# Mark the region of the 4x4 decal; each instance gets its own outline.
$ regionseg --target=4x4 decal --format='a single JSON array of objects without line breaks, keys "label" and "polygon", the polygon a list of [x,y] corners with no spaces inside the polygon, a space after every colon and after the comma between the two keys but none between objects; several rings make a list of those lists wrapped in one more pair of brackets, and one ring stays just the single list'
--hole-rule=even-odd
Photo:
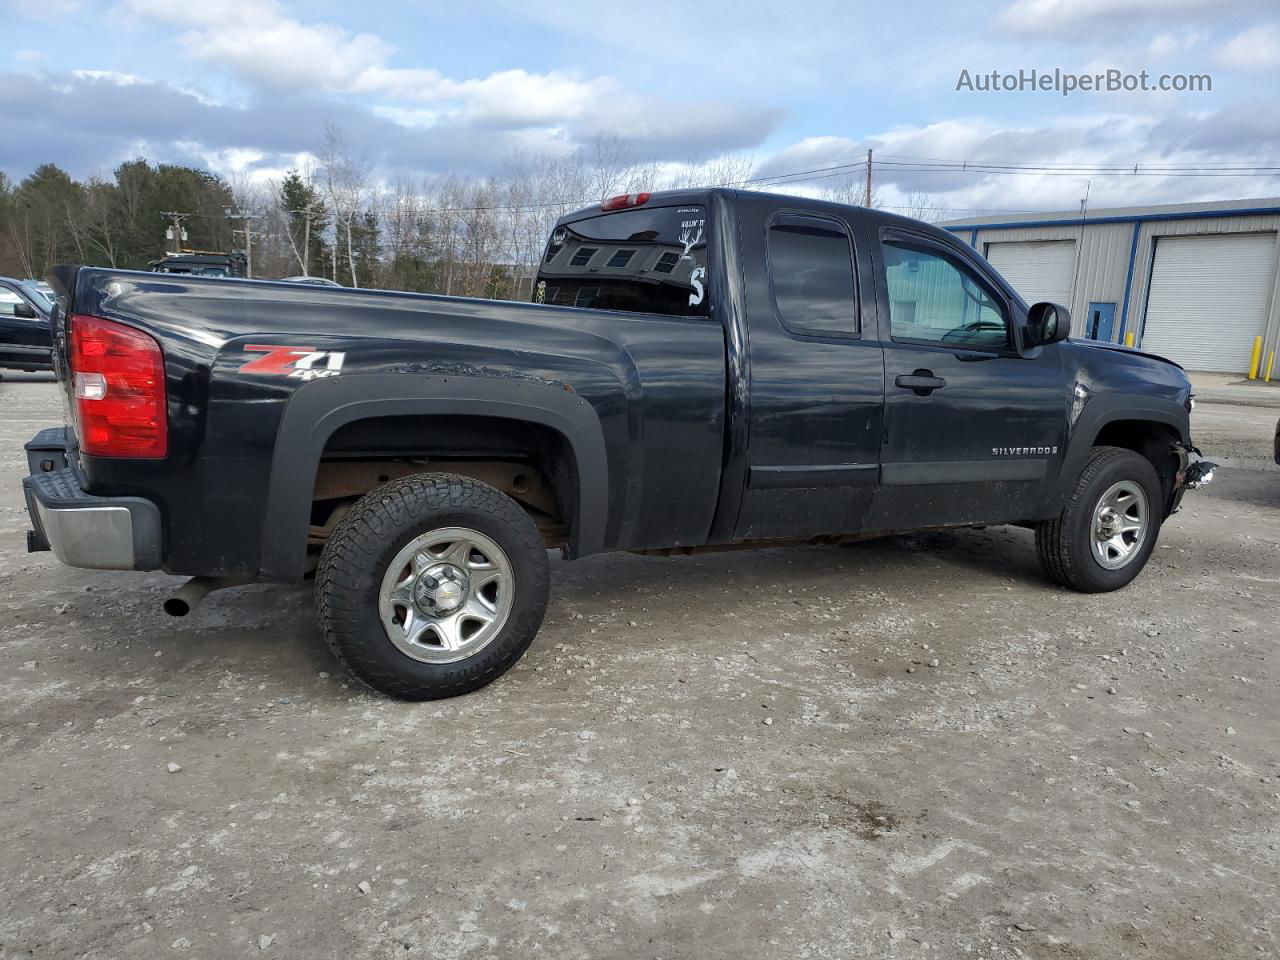
[{"label": "4x4 decal", "polygon": [[263,375],[281,375],[304,380],[308,380],[340,375],[346,353],[335,351],[318,351],[310,346],[245,344],[244,349],[250,352],[260,352],[266,355],[248,361],[239,367],[239,372]]}]

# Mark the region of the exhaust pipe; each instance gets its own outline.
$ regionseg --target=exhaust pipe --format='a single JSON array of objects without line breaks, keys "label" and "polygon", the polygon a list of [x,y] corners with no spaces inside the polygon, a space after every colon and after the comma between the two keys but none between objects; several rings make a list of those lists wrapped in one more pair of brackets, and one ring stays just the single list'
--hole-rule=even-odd
[{"label": "exhaust pipe", "polygon": [[255,581],[253,577],[194,577],[165,599],[162,605],[164,612],[174,617],[183,617],[190,613],[210,592],[230,587],[245,585]]}]

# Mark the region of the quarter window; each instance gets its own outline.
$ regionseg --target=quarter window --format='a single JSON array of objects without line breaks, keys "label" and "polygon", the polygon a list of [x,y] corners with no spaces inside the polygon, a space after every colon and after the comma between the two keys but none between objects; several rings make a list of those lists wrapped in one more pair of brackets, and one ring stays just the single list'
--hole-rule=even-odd
[{"label": "quarter window", "polygon": [[615,268],[622,268],[627,266],[637,251],[634,249],[619,249],[612,255],[607,264],[608,267]]},{"label": "quarter window", "polygon": [[597,251],[598,253],[598,248],[590,247],[580,247],[574,254],[570,261],[570,266],[586,266]]},{"label": "quarter window", "polygon": [[837,336],[857,336],[859,328],[851,243],[846,229],[837,221],[805,216],[783,216],[770,225],[768,240],[770,272],[774,298],[781,321],[788,329],[801,334]]},{"label": "quarter window", "polygon": [[897,242],[886,242],[882,244],[890,309],[891,331],[893,339],[933,342],[984,349],[1004,349],[1010,345],[1008,322],[1004,308],[972,271],[940,253]]}]

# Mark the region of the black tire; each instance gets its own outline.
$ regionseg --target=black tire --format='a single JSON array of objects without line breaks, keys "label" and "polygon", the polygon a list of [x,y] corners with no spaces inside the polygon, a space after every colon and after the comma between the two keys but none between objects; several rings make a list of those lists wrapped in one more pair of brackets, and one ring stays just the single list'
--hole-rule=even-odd
[{"label": "black tire", "polygon": [[[1057,519],[1039,523],[1036,528],[1036,543],[1039,559],[1047,574],[1056,582],[1077,591],[1089,593],[1114,591],[1127,585],[1141,572],[1157,543],[1163,516],[1163,494],[1161,482],[1152,464],[1144,457],[1128,449],[1105,446],[1094,448],[1087,460],[1061,514]],[[1116,569],[1108,569],[1095,557],[1092,549],[1094,513],[1099,501],[1112,486],[1122,480],[1138,484],[1146,495],[1148,508],[1147,529],[1144,541],[1125,565]]]},{"label": "black tire", "polygon": [[[321,555],[316,578],[316,602],[321,628],[335,655],[353,675],[377,691],[405,700],[433,700],[465,694],[491,683],[513,666],[528,648],[543,621],[549,594],[549,567],[544,540],[526,512],[510,498],[487,484],[465,477],[441,473],[427,473],[403,478],[381,485],[358,501],[335,527]],[[505,552],[514,580],[513,602],[502,628],[475,654],[451,663],[425,663],[404,653],[391,641],[379,614],[379,593],[387,569],[403,548],[422,534],[448,527],[465,527],[487,536]]]}]

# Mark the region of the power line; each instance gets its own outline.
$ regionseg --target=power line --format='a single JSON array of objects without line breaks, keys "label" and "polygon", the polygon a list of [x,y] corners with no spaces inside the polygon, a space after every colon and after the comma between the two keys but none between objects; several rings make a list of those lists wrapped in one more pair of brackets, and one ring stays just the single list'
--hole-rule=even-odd
[{"label": "power line", "polygon": [[[988,176],[1146,177],[1187,178],[1220,178],[1265,177],[1280,175],[1280,166],[1211,165],[1203,166],[1152,163],[1112,164],[1027,163],[959,160],[886,154],[874,159],[875,165],[891,168],[894,174],[951,173]],[[869,159],[850,160],[821,166],[706,184],[694,189],[719,187],[784,186],[836,178],[870,175]],[[465,213],[534,210],[567,210],[597,202],[599,197],[523,203],[497,204],[432,208],[433,213]],[[1033,211],[969,208],[975,212],[1009,213]],[[885,205],[891,209],[918,209],[915,207]]]}]

